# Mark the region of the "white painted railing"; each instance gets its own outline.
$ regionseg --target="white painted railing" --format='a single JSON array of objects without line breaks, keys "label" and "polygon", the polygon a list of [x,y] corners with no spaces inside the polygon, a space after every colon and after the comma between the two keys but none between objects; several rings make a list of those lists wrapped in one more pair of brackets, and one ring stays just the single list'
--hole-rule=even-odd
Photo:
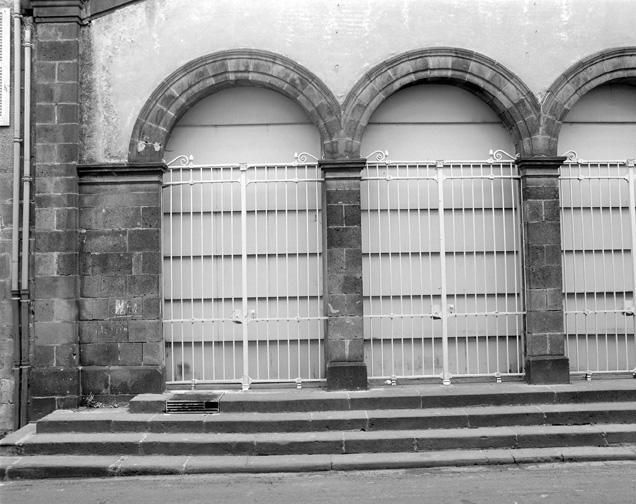
[{"label": "white painted railing", "polygon": [[170,162],[163,189],[164,335],[166,343],[168,383],[241,383],[244,389],[252,382],[300,382],[323,379],[323,353],[324,323],[322,293],[322,176],[317,164],[302,162],[287,164],[250,165],[196,165],[185,156]]},{"label": "white painted railing", "polygon": [[371,378],[440,377],[447,384],[453,376],[516,375],[523,373],[523,323],[524,309],[521,258],[521,233],[519,175],[514,161],[499,151],[487,161],[387,162],[381,152],[368,165],[362,177],[363,282],[366,360]]},{"label": "white painted railing", "polygon": [[634,291],[636,287],[636,257],[634,244],[636,240],[636,170],[633,160],[611,161],[577,161],[575,153],[570,152],[568,161],[561,167],[560,182],[564,306],[566,342],[571,371],[577,373],[586,373],[589,377],[594,373],[631,372],[636,368],[636,350],[634,304]]}]

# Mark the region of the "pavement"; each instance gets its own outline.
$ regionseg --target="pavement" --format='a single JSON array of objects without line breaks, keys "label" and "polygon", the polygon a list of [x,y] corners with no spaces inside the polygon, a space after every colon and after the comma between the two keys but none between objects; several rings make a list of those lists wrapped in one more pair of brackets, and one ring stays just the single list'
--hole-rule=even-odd
[{"label": "pavement", "polygon": [[68,504],[132,504],[166,502],[249,504],[253,503],[304,504],[344,503],[349,504],[385,504],[389,502],[406,504],[634,504],[636,493],[636,462],[615,462],[600,462],[531,464],[373,471],[249,474],[176,475],[117,478],[22,480],[0,483],[0,502],[7,504],[49,504],[53,502]]}]

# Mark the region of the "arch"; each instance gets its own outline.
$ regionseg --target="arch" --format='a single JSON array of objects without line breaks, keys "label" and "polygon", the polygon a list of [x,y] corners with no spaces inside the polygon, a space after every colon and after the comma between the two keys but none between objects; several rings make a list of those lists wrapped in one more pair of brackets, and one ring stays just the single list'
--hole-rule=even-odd
[{"label": "arch", "polygon": [[563,119],[581,97],[591,90],[601,85],[616,82],[636,83],[636,47],[623,47],[603,51],[587,57],[568,68],[549,88],[542,102],[541,136],[548,140],[548,154],[557,154],[557,143]]},{"label": "arch", "polygon": [[320,79],[308,70],[285,57],[267,51],[244,49],[218,52],[198,58],[186,64],[167,77],[155,90],[143,106],[135,123],[129,145],[128,162],[158,162],[162,160],[167,139],[174,125],[189,108],[201,99],[217,91],[231,86],[244,85],[262,86],[281,93],[300,105],[320,131],[324,157],[335,157],[336,145],[334,139],[340,129],[340,107],[332,93]]},{"label": "arch", "polygon": [[416,83],[436,82],[447,83],[464,88],[481,98],[494,110],[511,133],[518,151],[523,154],[532,152],[534,140],[539,127],[540,108],[537,99],[520,78],[497,62],[476,52],[455,48],[431,48],[404,53],[379,64],[367,72],[356,84],[346,98],[343,109],[343,134],[346,144],[345,148],[348,157],[359,157],[360,142],[370,117],[383,100],[403,87]]}]

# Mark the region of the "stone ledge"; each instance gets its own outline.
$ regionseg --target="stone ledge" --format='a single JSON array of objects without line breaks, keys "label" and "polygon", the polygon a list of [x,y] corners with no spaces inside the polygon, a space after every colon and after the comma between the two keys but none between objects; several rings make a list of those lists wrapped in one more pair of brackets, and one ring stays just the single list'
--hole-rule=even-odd
[{"label": "stone ledge", "polygon": [[163,175],[167,170],[167,166],[161,162],[155,163],[138,163],[86,164],[77,166],[77,173],[80,184],[128,184],[132,182],[161,182]]}]

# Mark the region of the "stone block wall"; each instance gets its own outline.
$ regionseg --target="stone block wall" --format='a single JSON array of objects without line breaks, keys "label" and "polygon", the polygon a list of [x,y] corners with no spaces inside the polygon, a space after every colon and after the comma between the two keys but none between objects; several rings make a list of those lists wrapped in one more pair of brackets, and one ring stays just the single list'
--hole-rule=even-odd
[{"label": "stone block wall", "polygon": [[161,166],[134,167],[124,166],[83,166],[78,169],[80,176],[80,234],[79,257],[80,288],[79,307],[79,361],[81,368],[81,391],[83,398],[91,394],[103,402],[114,402],[129,399],[131,395],[147,392],[162,392],[164,385],[164,348],[161,318],[161,176],[163,171]]},{"label": "stone block wall", "polygon": [[327,383],[328,389],[363,389],[367,387],[367,372],[364,360],[361,234],[361,213],[360,176],[367,161],[361,159],[340,161],[320,161],[325,178],[324,191],[326,218],[325,249],[326,254],[325,311],[327,318],[327,332],[325,344],[325,352]]},{"label": "stone block wall", "polygon": [[33,284],[31,293],[33,320],[32,368],[29,381],[30,395],[30,420],[34,420],[57,408],[77,406],[80,398],[78,328],[77,320],[78,266],[77,256],[78,192],[76,170],[79,148],[79,87],[78,78],[80,25],[74,22],[51,22],[36,17],[33,54],[33,70],[34,212],[34,227],[32,249]]},{"label": "stone block wall", "polygon": [[569,366],[565,351],[563,311],[561,240],[559,189],[559,167],[564,162],[564,157],[537,157],[521,159],[518,163],[522,177],[522,190],[524,237],[524,255],[526,307],[525,334],[526,378],[531,383],[567,383],[569,379]]}]

